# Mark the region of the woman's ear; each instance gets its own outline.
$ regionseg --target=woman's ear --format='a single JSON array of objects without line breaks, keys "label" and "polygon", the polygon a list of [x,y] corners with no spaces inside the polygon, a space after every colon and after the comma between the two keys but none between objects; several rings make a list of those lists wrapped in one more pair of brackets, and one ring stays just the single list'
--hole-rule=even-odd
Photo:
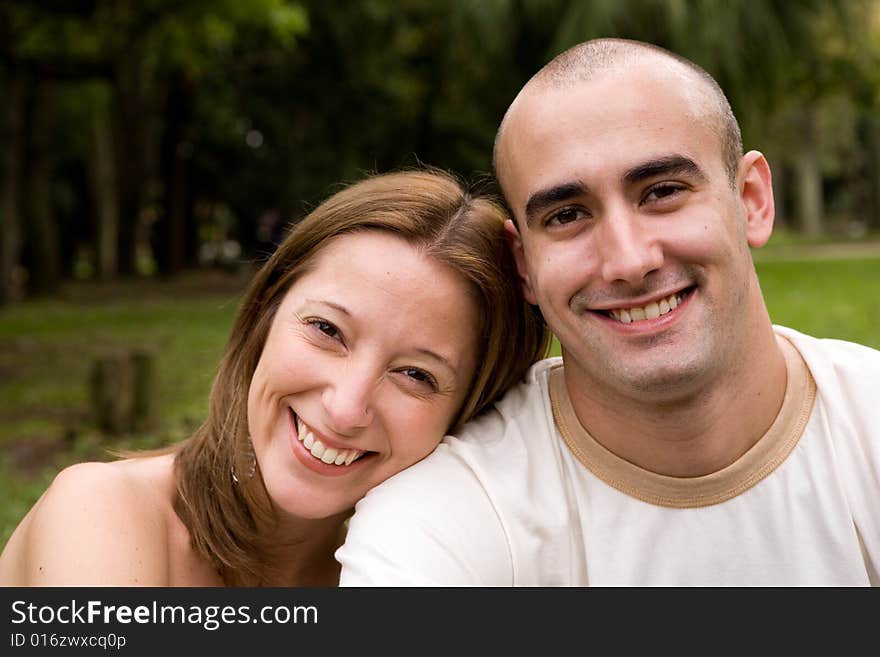
[{"label": "woman's ear", "polygon": [[505,237],[514,257],[522,289],[523,296],[530,305],[537,305],[537,301],[531,286],[525,258],[523,242],[521,236],[515,223],[511,220],[506,220],[504,225]]},{"label": "woman's ear", "polygon": [[761,247],[768,241],[772,233],[775,211],[772,183],[772,178],[769,164],[763,154],[757,151],[748,151],[741,160],[739,169],[737,189],[745,211],[746,233],[748,244],[752,247]]}]

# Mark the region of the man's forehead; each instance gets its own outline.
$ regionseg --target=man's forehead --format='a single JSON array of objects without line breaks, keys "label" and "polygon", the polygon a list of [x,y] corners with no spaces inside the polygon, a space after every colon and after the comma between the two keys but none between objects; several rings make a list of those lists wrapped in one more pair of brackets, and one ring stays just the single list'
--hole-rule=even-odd
[{"label": "man's forehead", "polygon": [[705,80],[679,62],[667,58],[653,57],[616,65],[581,76],[574,74],[565,78],[535,79],[525,86],[511,105],[509,112],[512,119],[524,114],[550,111],[570,97],[575,97],[592,105],[613,104],[617,99],[628,98],[643,105],[649,105],[660,99],[681,104],[684,109],[694,116],[718,112],[717,98]]},{"label": "man's forehead", "polygon": [[[635,136],[639,130],[667,131],[671,140],[653,155],[662,156],[664,151],[680,150],[682,145],[673,142],[673,130],[667,130],[668,122],[687,118],[688,137],[696,137],[701,127],[713,131],[717,140],[720,121],[714,98],[705,88],[705,83],[677,62],[670,67],[661,59],[659,67],[646,63],[613,68],[583,79],[564,81],[537,81],[527,86],[512,104],[504,123],[496,152],[499,178],[504,178],[515,169],[532,169],[529,155],[540,149],[545,153],[552,143],[568,153],[567,144],[586,134],[600,138],[610,129],[628,130]],[[607,157],[616,153],[596,153],[594,157]],[[651,157],[651,153],[645,152],[632,157]],[[583,151],[581,157],[588,158],[594,155]]]}]

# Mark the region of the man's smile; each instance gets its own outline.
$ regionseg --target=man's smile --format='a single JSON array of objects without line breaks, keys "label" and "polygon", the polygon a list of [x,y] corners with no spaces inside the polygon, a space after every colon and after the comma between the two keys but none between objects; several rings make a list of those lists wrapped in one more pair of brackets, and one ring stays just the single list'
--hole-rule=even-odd
[{"label": "man's smile", "polygon": [[662,298],[657,301],[652,301],[644,305],[621,307],[597,311],[624,324],[654,319],[667,314],[678,307],[694,288],[690,287]]}]

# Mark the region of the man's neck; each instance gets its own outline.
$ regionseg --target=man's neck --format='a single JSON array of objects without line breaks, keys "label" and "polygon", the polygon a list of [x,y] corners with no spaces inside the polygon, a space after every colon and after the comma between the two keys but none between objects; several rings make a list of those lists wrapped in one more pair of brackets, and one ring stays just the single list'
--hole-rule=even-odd
[{"label": "man's neck", "polygon": [[749,353],[749,357],[740,360],[714,381],[696,392],[649,401],[642,398],[607,391],[593,382],[579,380],[576,368],[566,367],[566,387],[574,410],[581,424],[598,443],[621,458],[649,471],[670,476],[693,477],[716,472],[737,460],[765,434],[780,410],[786,389],[787,375],[784,357],[771,330]]}]

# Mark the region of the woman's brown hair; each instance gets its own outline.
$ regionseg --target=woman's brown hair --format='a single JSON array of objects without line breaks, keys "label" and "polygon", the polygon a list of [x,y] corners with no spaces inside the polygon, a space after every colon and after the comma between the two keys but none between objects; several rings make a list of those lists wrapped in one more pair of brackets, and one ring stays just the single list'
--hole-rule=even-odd
[{"label": "woman's brown hair", "polygon": [[195,550],[214,564],[228,585],[260,585],[268,582],[264,556],[272,542],[257,529],[271,527],[276,520],[257,466],[255,472],[247,424],[248,389],[277,308],[294,280],[305,271],[329,239],[355,231],[378,230],[394,234],[461,275],[467,281],[479,308],[478,362],[469,391],[449,429],[453,431],[498,400],[509,387],[522,380],[531,364],[546,355],[551,337],[538,310],[522,300],[515,265],[503,236],[503,223],[509,216],[494,196],[474,193],[454,175],[433,168],[374,175],[333,194],[293,227],[269,260],[259,269],[246,290],[212,388],[207,419],[177,451],[174,462],[177,485],[176,512],[188,528]]}]

